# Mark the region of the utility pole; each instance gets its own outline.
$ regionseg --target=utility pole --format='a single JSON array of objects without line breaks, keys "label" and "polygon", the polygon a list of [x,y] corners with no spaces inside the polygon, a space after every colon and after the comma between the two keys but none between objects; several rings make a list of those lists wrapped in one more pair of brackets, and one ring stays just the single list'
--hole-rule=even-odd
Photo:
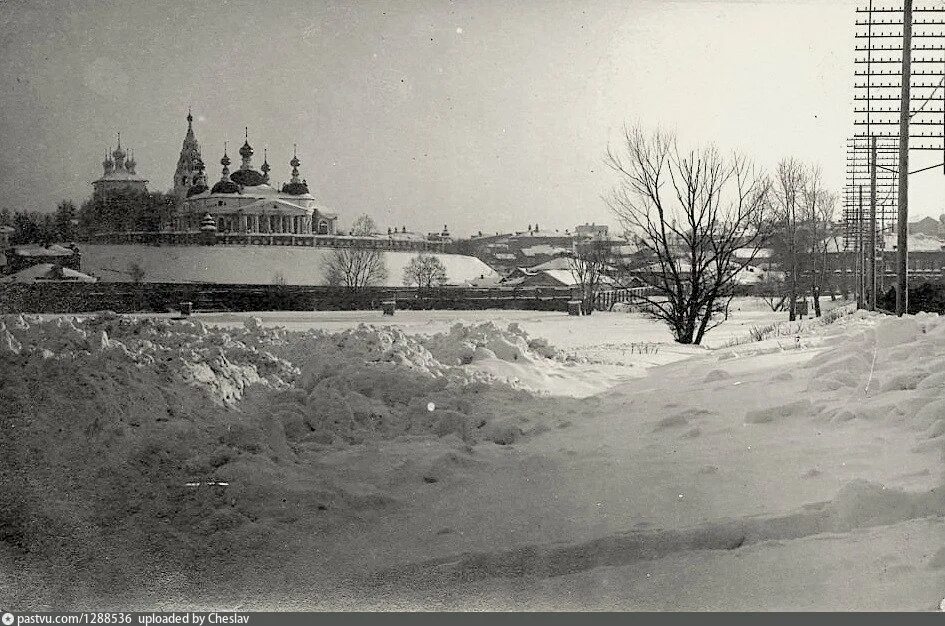
[{"label": "utility pole", "polygon": [[863,188],[861,184],[858,188],[858,194],[857,217],[856,222],[858,226],[856,232],[856,266],[858,270],[856,273],[856,293],[857,309],[864,308],[864,294],[863,290],[865,282],[864,277],[865,272],[863,251],[864,251],[863,231],[862,227],[863,221]]},{"label": "utility pole", "polygon": [[908,218],[909,135],[911,92],[912,0],[903,0],[901,71],[900,81],[901,85],[899,131],[898,201],[897,224],[897,278],[896,315],[901,316],[908,311],[908,244],[907,240]]},{"label": "utility pole", "polygon": [[874,312],[877,307],[877,291],[876,258],[877,245],[876,200],[877,143],[875,134],[871,138],[870,181],[870,217],[869,222],[870,226],[869,243],[869,310]]}]

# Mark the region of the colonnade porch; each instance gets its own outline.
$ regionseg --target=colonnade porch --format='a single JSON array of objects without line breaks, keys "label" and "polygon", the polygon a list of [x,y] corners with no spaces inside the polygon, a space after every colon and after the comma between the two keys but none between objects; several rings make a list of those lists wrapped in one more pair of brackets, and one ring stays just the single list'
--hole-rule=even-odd
[{"label": "colonnade porch", "polygon": [[[285,234],[307,235],[316,234],[330,234],[328,220],[318,220],[317,224],[313,222],[313,217],[306,215],[264,214],[216,214],[214,218],[218,233]],[[200,217],[195,214],[190,216],[183,216],[177,220],[177,230],[188,230],[199,226]]]}]

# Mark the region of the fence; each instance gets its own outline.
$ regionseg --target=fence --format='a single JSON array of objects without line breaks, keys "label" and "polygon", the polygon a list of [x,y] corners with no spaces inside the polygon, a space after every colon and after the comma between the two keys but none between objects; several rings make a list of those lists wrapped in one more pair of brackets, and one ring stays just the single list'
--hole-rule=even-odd
[{"label": "fence", "polygon": [[648,287],[636,287],[608,290],[598,292],[595,298],[595,309],[599,311],[608,311],[617,303],[642,304],[642,296],[646,295]]},{"label": "fence", "polygon": [[174,284],[167,283],[0,283],[0,313],[71,313],[111,310],[118,312],[164,312],[176,310],[180,302],[191,302],[197,311],[312,310],[360,310],[379,309],[383,301],[394,300],[398,309],[514,309],[556,311],[566,311],[568,301],[576,297],[571,288],[540,287],[526,288],[473,288],[447,287],[430,289],[404,288],[369,288],[354,290],[344,288],[277,285]]}]

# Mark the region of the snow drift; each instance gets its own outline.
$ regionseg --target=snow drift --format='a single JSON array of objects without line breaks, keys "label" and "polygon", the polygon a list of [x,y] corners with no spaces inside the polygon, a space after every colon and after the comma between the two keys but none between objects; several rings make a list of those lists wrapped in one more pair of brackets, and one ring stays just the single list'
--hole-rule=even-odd
[{"label": "snow drift", "polygon": [[251,555],[274,545],[285,525],[304,519],[327,528],[365,510],[380,510],[397,504],[383,491],[349,483],[311,461],[318,451],[401,437],[451,438],[457,451],[483,440],[506,446],[521,438],[536,424],[514,418],[533,395],[463,366],[482,356],[539,362],[555,351],[516,328],[504,330],[489,323],[427,338],[409,336],[396,329],[362,326],[342,333],[294,332],[263,328],[254,317],[241,328],[225,332],[196,322],[129,318],[108,313],[82,318],[0,317],[0,451],[2,479],[0,539],[69,567],[106,567],[112,554],[112,574],[129,568],[128,554],[140,565],[171,562],[182,569],[206,556]]}]

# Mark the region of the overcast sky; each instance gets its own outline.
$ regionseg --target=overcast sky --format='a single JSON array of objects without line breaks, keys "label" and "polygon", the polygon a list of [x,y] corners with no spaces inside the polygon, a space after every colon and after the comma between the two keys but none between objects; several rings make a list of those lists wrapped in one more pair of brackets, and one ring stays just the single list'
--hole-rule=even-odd
[{"label": "overcast sky", "polygon": [[[843,184],[844,142],[852,129],[853,3],[839,0],[776,2],[491,0],[391,2],[305,2],[7,1],[0,4],[0,81],[1,89],[0,205],[16,210],[52,210],[61,198],[84,201],[118,130],[153,190],[168,190],[185,130],[188,105],[193,107],[196,131],[211,182],[218,179],[224,139],[234,160],[246,125],[259,163],[267,147],[274,183],[288,179],[293,144],[297,142],[302,172],[314,194],[346,222],[367,211],[384,227],[394,225],[425,231],[448,225],[456,233],[504,231],[537,222],[544,228],[569,228],[581,222],[614,222],[601,199],[615,181],[602,164],[603,153],[625,122],[675,129],[682,140],[741,150],[769,169],[786,155],[822,165],[828,183],[839,191]],[[944,208],[945,177],[941,170],[913,176],[913,215],[938,215]]]}]

